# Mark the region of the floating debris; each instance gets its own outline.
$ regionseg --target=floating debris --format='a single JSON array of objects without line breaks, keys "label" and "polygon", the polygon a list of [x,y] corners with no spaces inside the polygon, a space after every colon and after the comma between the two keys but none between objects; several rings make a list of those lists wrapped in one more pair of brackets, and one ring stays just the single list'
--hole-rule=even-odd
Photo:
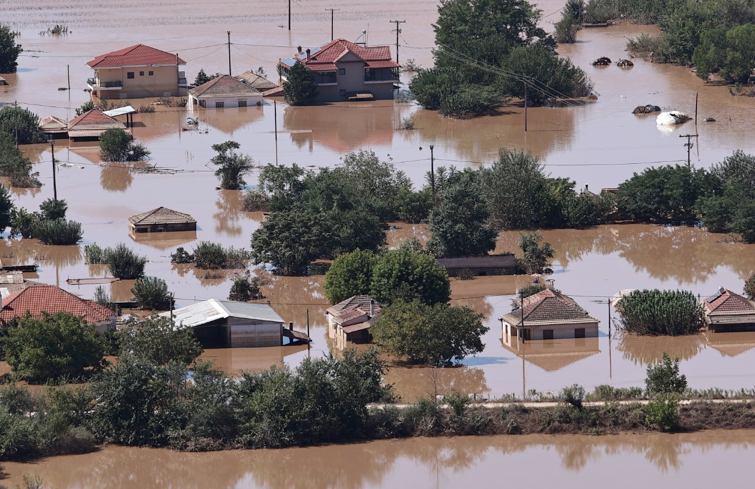
[{"label": "floating debris", "polygon": [[682,112],[676,111],[671,111],[669,112],[663,112],[657,117],[656,121],[657,125],[669,126],[670,125],[680,125],[692,119],[686,114]]},{"label": "floating debris", "polygon": [[606,57],[601,57],[597,59],[591,64],[594,66],[607,66],[611,64],[612,62],[610,58]]},{"label": "floating debris", "polygon": [[716,122],[716,119],[711,117],[709,117],[704,119],[704,122]]},{"label": "floating debris", "polygon": [[655,112],[660,112],[661,108],[658,106],[650,104],[643,106],[637,106],[631,113],[637,115],[642,114],[647,114]]},{"label": "floating debris", "polygon": [[620,58],[617,62],[616,64],[621,68],[630,68],[634,66],[634,63],[631,61],[626,59],[622,59]]}]

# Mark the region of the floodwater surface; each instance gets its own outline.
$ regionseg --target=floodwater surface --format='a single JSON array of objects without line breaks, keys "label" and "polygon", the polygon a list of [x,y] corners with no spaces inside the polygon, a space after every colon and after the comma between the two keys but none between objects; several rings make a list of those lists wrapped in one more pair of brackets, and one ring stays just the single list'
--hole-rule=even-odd
[{"label": "floodwater surface", "polygon": [[275,450],[229,451],[206,453],[182,453],[161,449],[107,447],[93,454],[56,457],[26,464],[16,463],[4,464],[11,478],[0,482],[9,485],[20,482],[23,474],[40,477],[47,485],[60,489],[91,489],[107,487],[150,489],[184,488],[253,489],[319,488],[348,489],[385,487],[406,488],[436,488],[487,487],[505,477],[507,487],[595,487],[609,480],[611,488],[738,486],[751,475],[747,469],[753,456],[755,434],[750,431],[709,431],[692,434],[625,434],[599,437],[582,435],[462,437],[378,441],[369,443]]},{"label": "floodwater surface", "polygon": [[[691,163],[706,168],[737,149],[755,153],[753,98],[730,96],[726,87],[707,87],[688,69],[636,60],[632,70],[590,66],[599,56],[622,57],[627,37],[658,30],[651,26],[620,25],[604,29],[583,29],[576,44],[558,48],[594,80],[598,101],[579,106],[531,108],[525,133],[522,106],[504,107],[497,115],[465,121],[450,120],[412,105],[387,101],[294,107],[268,101],[261,107],[213,110],[158,107],[158,112],[135,114],[134,135],[152,151],[150,164],[102,165],[96,144],[58,141],[55,150],[58,197],[68,202],[68,217],[83,224],[82,246],[52,247],[30,240],[0,240],[0,259],[5,263],[39,263],[39,274],[27,278],[55,284],[91,299],[95,286],[70,286],[65,280],[104,275],[103,267],[86,265],[83,245],[112,246],[122,242],[149,259],[145,273],[166,279],[179,307],[210,298],[226,299],[233,279],[242,271],[205,271],[170,263],[170,255],[179,245],[191,250],[199,240],[248,249],[252,232],[260,226],[262,214],[242,212],[239,191],[219,191],[211,163],[211,145],[232,139],[259,164],[274,162],[315,168],[336,166],[346,152],[367,148],[392,161],[420,187],[430,166],[429,145],[434,145],[435,166],[477,167],[494,159],[500,147],[525,150],[541,157],[551,175],[573,178],[580,188],[613,187],[643,168],[687,159],[681,134],[700,133]],[[490,277],[452,282],[453,304],[469,306],[486,316],[485,350],[456,369],[393,368],[386,378],[406,400],[451,388],[492,397],[514,393],[521,397],[529,390],[556,391],[570,384],[642,386],[646,367],[666,352],[683,360],[682,368],[692,387],[751,388],[755,383],[751,367],[755,354],[755,336],[702,335],[668,339],[625,337],[610,329],[606,298],[625,288],[684,288],[706,297],[722,286],[738,291],[755,265],[754,248],[699,229],[629,225],[543,232],[555,249],[555,287],[570,295],[600,321],[600,337],[582,343],[560,341],[516,349],[503,347],[499,317],[510,310],[511,297],[530,277]],[[214,2],[211,9],[202,1],[164,2],[83,0],[71,2],[4,0],[2,21],[20,31],[24,52],[16,75],[7,76],[11,86],[0,87],[0,104],[17,102],[39,114],[73,118],[74,108],[86,101],[85,82],[92,73],[85,63],[102,53],[142,42],[175,53],[187,60],[186,75],[192,80],[201,67],[208,73],[227,71],[227,30],[231,31],[232,73],[263,67],[273,80],[277,59],[291,56],[297,46],[315,46],[330,40],[330,8],[336,8],[335,35],[356,41],[366,31],[368,45],[395,44],[392,19],[406,20],[400,35],[400,59],[431,67],[437,3],[433,0],[410,2],[293,2],[292,30],[288,32],[285,1],[257,4],[236,0]],[[231,373],[282,362],[292,365],[329,351],[324,312],[328,305],[322,290],[323,277],[269,277],[263,293],[283,319],[302,332],[309,323],[313,347],[204,352],[204,356]],[[198,221],[197,233],[171,233],[166,237],[132,239],[128,233],[128,216],[162,206],[191,214]],[[47,144],[24,148],[45,186],[40,189],[12,189],[16,205],[34,209],[52,195],[53,159]],[[650,103],[694,113],[695,95],[699,93],[699,120],[713,116],[715,123],[690,122],[672,132],[658,130],[653,116],[632,116],[633,107]],[[386,234],[392,248],[408,238],[428,239],[427,226],[400,225]],[[545,27],[557,19],[563,0],[540,2]],[[500,235],[496,251],[517,251],[518,232]],[[114,299],[128,301],[133,282],[123,281],[109,286]],[[60,37],[38,34],[55,24],[66,24],[72,32]],[[415,131],[395,131],[399,119],[415,114]],[[199,118],[198,128],[186,125],[187,114]],[[58,91],[67,85],[67,65],[71,75],[71,91]],[[250,174],[247,184],[257,184],[257,173]],[[155,101],[131,100],[136,107]]]}]

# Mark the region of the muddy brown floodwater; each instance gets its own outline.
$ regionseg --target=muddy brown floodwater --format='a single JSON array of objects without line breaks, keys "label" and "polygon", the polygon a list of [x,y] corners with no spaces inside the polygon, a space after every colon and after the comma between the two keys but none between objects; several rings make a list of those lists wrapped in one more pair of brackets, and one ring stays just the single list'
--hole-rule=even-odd
[{"label": "muddy brown floodwater", "polygon": [[[388,102],[335,104],[313,107],[289,107],[284,104],[239,109],[195,110],[162,108],[135,116],[134,136],[151,150],[154,171],[145,171],[145,165],[102,165],[96,144],[59,141],[56,146],[58,195],[69,203],[68,217],[82,223],[84,235],[82,246],[52,247],[30,240],[0,240],[0,258],[5,263],[39,263],[38,278],[91,299],[95,286],[69,286],[65,279],[103,275],[102,268],[84,263],[83,244],[114,245],[122,241],[149,259],[145,273],[165,279],[181,307],[206,298],[226,298],[236,271],[206,272],[170,264],[170,255],[179,245],[190,249],[202,239],[246,249],[263,216],[241,211],[239,191],[219,191],[210,165],[211,145],[233,139],[260,164],[276,162],[315,168],[336,166],[345,152],[366,148],[392,161],[420,187],[430,166],[429,144],[435,144],[436,166],[478,167],[492,160],[500,147],[525,150],[541,157],[552,176],[568,177],[593,190],[613,186],[649,166],[686,159],[681,133],[701,134],[692,154],[692,164],[706,168],[737,149],[755,153],[753,98],[730,96],[726,87],[707,87],[687,69],[636,60],[633,70],[590,66],[599,56],[622,57],[627,37],[658,30],[651,26],[620,25],[604,29],[583,29],[576,44],[558,48],[591,77],[600,96],[596,102],[576,107],[536,108],[529,111],[529,132],[524,132],[522,107],[506,107],[498,115],[466,121],[448,120],[412,105]],[[745,277],[755,269],[755,248],[693,228],[629,225],[543,232],[555,249],[555,287],[572,296],[600,321],[600,337],[586,341],[545,341],[538,346],[503,347],[499,317],[509,311],[512,295],[531,279],[524,277],[491,277],[452,282],[453,303],[467,305],[486,316],[485,350],[456,369],[393,368],[386,378],[406,401],[450,388],[492,397],[513,393],[521,397],[529,390],[556,391],[570,384],[642,386],[646,366],[666,352],[683,360],[682,369],[693,388],[751,388],[755,383],[755,333],[709,335],[664,339],[623,336],[610,329],[606,298],[625,288],[684,288],[706,297],[722,285],[738,292]],[[207,72],[227,71],[226,31],[231,30],[233,73],[261,67],[274,78],[276,60],[290,56],[298,45],[313,46],[329,41],[330,17],[327,8],[336,8],[335,35],[355,41],[366,30],[369,44],[394,44],[391,19],[403,19],[400,58],[431,67],[437,1],[334,2],[330,0],[294,2],[291,32],[286,29],[285,2],[213,1],[188,0],[167,2],[80,0],[66,3],[50,0],[3,0],[1,21],[20,31],[24,50],[17,75],[7,76],[10,86],[0,87],[0,104],[17,102],[39,114],[73,118],[75,109],[88,99],[84,82],[92,74],[85,62],[103,53],[141,42],[178,54],[187,60],[186,75],[192,80],[201,67]],[[291,365],[328,352],[322,277],[271,277],[263,292],[285,321],[303,331],[309,314],[313,348],[283,348],[204,352],[204,356],[231,373],[281,362]],[[163,205],[192,215],[198,222],[197,233],[178,233],[162,239],[132,239],[128,234],[128,216]],[[52,194],[52,166],[49,145],[24,147],[45,185],[40,189],[12,189],[16,205],[33,209]],[[695,94],[699,93],[699,119],[714,117],[718,123],[689,122],[672,132],[659,130],[653,117],[635,117],[630,111],[637,105],[653,104],[694,113]],[[400,225],[386,233],[391,247],[410,237],[427,240],[427,226]],[[565,1],[551,0],[539,3],[549,30]],[[517,250],[518,233],[502,233],[496,251]],[[65,24],[73,31],[63,38],[38,34],[55,24]],[[110,291],[117,299],[129,299],[131,282],[113,283]],[[415,131],[395,131],[398,119],[416,113]],[[200,119],[198,129],[186,126],[187,114]],[[58,91],[67,84],[66,67],[70,70],[72,91]],[[250,175],[248,184],[256,184],[257,174]],[[152,100],[132,100],[137,107]],[[275,144],[275,109],[279,135]]]},{"label": "muddy brown floodwater", "polygon": [[11,478],[0,482],[7,485],[20,482],[23,474],[40,477],[52,487],[59,489],[89,489],[102,488],[141,489],[193,488],[244,489],[330,488],[347,489],[387,487],[404,488],[446,488],[487,487],[504,477],[507,487],[551,487],[574,488],[595,486],[600,481],[618,489],[642,487],[699,487],[739,485],[750,475],[748,468],[755,449],[755,433],[748,431],[709,431],[692,434],[625,434],[601,437],[575,435],[543,436],[538,435],[440,438],[380,441],[360,444],[276,450],[229,451],[197,454],[173,452],[168,450],[107,447],[93,454],[57,457],[27,464],[6,463]]}]

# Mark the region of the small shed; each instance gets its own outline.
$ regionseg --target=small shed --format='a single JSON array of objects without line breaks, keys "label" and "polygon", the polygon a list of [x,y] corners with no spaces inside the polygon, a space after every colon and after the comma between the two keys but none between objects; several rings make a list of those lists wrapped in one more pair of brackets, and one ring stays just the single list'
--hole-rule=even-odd
[{"label": "small shed", "polygon": [[184,231],[196,231],[196,221],[192,216],[163,207],[159,207],[155,209],[129,217],[129,227],[131,235],[142,233],[146,233]]},{"label": "small shed", "polygon": [[98,109],[93,109],[71,120],[68,125],[68,135],[70,140],[81,139],[98,139],[106,131],[113,128],[126,130],[126,125],[120,121],[103,113]]},{"label": "small shed", "polygon": [[742,331],[755,331],[755,302],[721,287],[717,293],[703,301],[703,305],[705,322],[709,330],[717,332]]},{"label": "small shed", "polygon": [[181,308],[171,312],[161,313],[162,317],[173,317],[176,325],[182,328],[192,327],[199,342],[206,347],[270,347],[283,345],[286,336],[292,345],[310,341],[308,336],[304,333],[284,328],[284,321],[270,305],[262,304],[211,299]]},{"label": "small shed", "polygon": [[255,106],[263,104],[263,97],[260,91],[228,75],[224,75],[207,82],[193,89],[189,90],[189,106],[192,108],[196,105],[203,108],[231,108]]},{"label": "small shed", "polygon": [[372,339],[369,330],[372,325],[382,316],[382,306],[367,295],[357,295],[349,298],[327,309],[326,314],[328,321],[328,329],[329,337],[335,341],[337,348],[342,349],[348,346],[348,343],[370,343]]},{"label": "small shed", "polygon": [[516,261],[514,255],[485,255],[487,256],[447,258],[442,258],[438,259],[438,263],[447,270],[449,276],[454,277],[459,276],[463,272],[470,273],[475,276],[504,275],[512,275],[516,273]]},{"label": "small shed", "polygon": [[578,305],[573,299],[551,289],[546,289],[526,298],[509,313],[500,318],[503,330],[503,342],[510,347],[515,344],[519,338],[526,341],[533,340],[546,340],[576,338],[589,338],[598,336],[598,320],[589,316],[588,312]]}]

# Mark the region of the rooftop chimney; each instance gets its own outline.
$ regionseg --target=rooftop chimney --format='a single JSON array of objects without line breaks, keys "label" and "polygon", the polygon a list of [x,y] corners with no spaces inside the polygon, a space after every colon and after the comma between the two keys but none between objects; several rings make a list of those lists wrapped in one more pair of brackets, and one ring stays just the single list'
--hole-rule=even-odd
[{"label": "rooftop chimney", "polygon": [[585,186],[585,192],[589,191],[589,186],[587,183]]},{"label": "rooftop chimney", "polygon": [[293,324],[291,321],[289,324],[289,331],[293,331]]},{"label": "rooftop chimney", "polygon": [[309,60],[310,58],[310,49],[307,49],[306,52],[306,59]]},{"label": "rooftop chimney", "polygon": [[303,47],[299,46],[297,48],[297,53],[301,53],[302,52],[302,48]]}]

